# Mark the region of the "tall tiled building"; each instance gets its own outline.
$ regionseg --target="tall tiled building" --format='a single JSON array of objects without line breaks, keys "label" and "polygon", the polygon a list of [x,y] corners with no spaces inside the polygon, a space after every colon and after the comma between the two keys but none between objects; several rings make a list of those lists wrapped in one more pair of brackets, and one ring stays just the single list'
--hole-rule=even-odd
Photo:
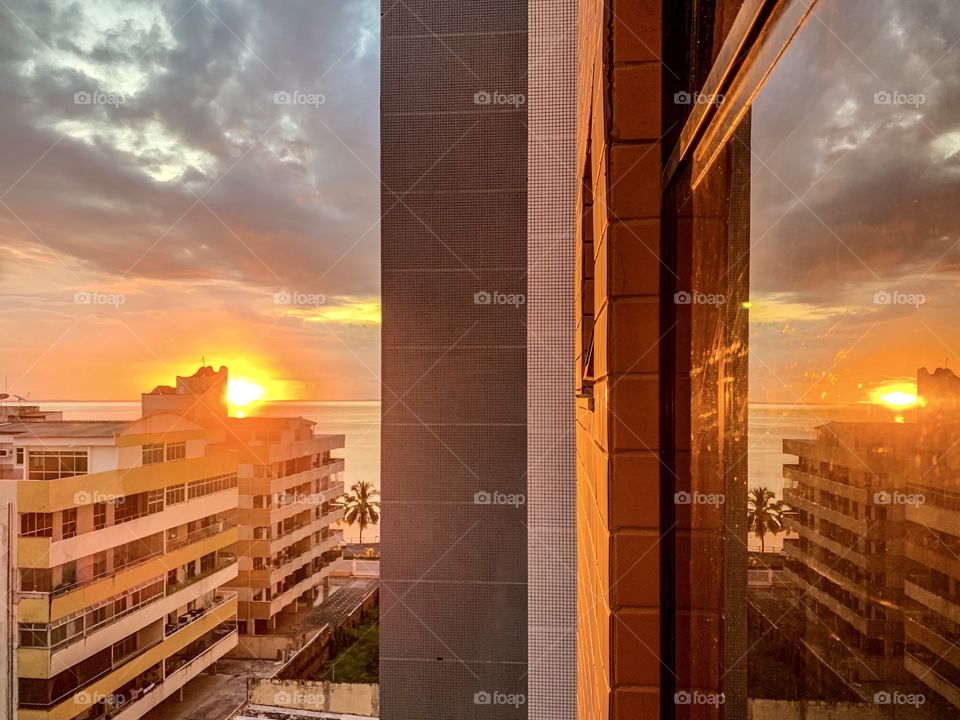
[{"label": "tall tiled building", "polygon": [[381,714],[384,719],[574,717],[575,558],[573,454],[572,275],[575,175],[569,171],[573,153],[574,4],[500,0],[484,3],[402,2],[382,2],[381,146],[382,150],[382,282],[383,320]]},{"label": "tall tiled building", "polygon": [[134,720],[181,688],[237,645],[237,596],[221,587],[237,575],[236,555],[237,455],[216,445],[217,438],[206,428],[177,415],[162,414],[130,422],[8,422],[0,426],[0,490],[4,505],[2,547],[7,570],[0,575],[5,601],[3,636],[11,654],[4,653],[3,666],[14,687],[5,686],[6,717],[22,720],[89,720],[100,718]]}]

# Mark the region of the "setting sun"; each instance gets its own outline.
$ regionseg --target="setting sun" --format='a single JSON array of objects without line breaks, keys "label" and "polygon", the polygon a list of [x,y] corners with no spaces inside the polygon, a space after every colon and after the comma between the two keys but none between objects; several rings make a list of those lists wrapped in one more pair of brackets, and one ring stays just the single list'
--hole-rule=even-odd
[{"label": "setting sun", "polygon": [[893,409],[905,409],[917,405],[920,399],[917,394],[916,384],[908,381],[899,381],[879,386],[871,391],[870,396],[871,402],[884,405]]},{"label": "setting sun", "polygon": [[[262,399],[265,394],[265,390],[263,386],[255,382],[240,378],[231,378],[228,382],[227,397],[229,404],[236,408],[243,408]],[[241,412],[237,414],[242,417],[243,413]]]}]

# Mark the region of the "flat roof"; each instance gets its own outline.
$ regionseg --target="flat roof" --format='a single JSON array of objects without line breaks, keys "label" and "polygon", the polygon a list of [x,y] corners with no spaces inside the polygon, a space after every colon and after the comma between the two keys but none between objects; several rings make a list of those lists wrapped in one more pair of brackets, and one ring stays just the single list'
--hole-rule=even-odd
[{"label": "flat roof", "polygon": [[111,438],[133,424],[129,421],[41,421],[25,423],[21,422],[0,423],[0,435],[26,435],[39,438]]}]

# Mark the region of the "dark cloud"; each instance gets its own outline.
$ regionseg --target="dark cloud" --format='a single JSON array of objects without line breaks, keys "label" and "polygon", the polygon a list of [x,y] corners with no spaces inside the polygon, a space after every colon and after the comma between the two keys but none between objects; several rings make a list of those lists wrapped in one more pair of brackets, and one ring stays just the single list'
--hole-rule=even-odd
[{"label": "dark cloud", "polygon": [[[795,300],[824,304],[850,302],[852,292],[868,298],[875,287],[918,280],[926,274],[955,273],[960,257],[960,173],[958,169],[960,142],[960,60],[960,15],[956,3],[945,0],[917,0],[906,4],[895,0],[835,0],[818,4],[817,16],[807,23],[756,100],[752,116],[753,166],[753,285],[756,292],[792,292]],[[885,104],[875,102],[875,93],[923,96],[921,103]]]},{"label": "dark cloud", "polygon": [[[262,287],[315,287],[321,277],[325,293],[359,295],[378,293],[378,90],[378,5],[364,0],[341,2],[287,1],[282,4],[219,1],[156,3],[116,2],[111,11],[81,3],[19,1],[0,11],[0,193],[17,183],[4,198],[13,213],[0,206],[0,243],[42,243],[71,261],[111,274],[162,279],[189,277],[223,278]],[[323,93],[327,101],[318,107],[275,104],[277,92]],[[76,105],[75,92],[123,93],[126,102],[119,105]]]}]

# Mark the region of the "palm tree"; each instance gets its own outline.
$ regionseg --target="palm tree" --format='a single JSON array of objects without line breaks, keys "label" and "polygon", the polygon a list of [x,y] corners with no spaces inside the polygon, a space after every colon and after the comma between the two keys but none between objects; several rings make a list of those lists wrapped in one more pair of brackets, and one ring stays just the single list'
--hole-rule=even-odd
[{"label": "palm tree", "polygon": [[758,536],[761,542],[761,553],[765,552],[764,538],[768,532],[775,536],[783,530],[783,515],[789,509],[781,500],[777,500],[774,492],[763,486],[758,486],[748,491],[748,530]]},{"label": "palm tree", "polygon": [[380,511],[379,491],[375,489],[369,481],[361,480],[351,486],[350,491],[337,500],[337,504],[345,509],[344,520],[350,525],[359,524],[360,530],[360,542],[362,545],[362,533],[367,526],[375,524],[379,521]]}]

